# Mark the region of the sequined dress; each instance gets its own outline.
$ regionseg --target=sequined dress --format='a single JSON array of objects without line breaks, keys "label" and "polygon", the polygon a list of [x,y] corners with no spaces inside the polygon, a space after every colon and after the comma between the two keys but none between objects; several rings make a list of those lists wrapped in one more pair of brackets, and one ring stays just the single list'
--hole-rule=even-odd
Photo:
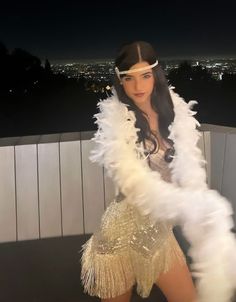
[{"label": "sequined dress", "polygon": [[[124,195],[120,194],[110,204],[103,215],[99,229],[87,242],[83,247],[81,279],[84,287],[85,292],[92,296],[97,296],[101,298],[112,298],[123,294],[129,290],[133,285],[137,284],[137,293],[143,297],[148,297],[153,285],[157,280],[160,273],[167,272],[176,261],[185,262],[185,258],[173,234],[172,226],[163,222],[153,223],[148,215],[144,216],[139,213],[138,209],[127,203]],[[164,159],[164,152],[161,150],[150,155],[150,168],[159,172],[165,181],[170,181],[170,170],[167,163]]]}]

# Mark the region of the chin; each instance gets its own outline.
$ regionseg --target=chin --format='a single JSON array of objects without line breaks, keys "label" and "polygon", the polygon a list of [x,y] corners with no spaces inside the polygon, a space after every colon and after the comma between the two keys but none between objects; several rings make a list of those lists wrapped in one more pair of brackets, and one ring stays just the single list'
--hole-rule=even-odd
[{"label": "chin", "polygon": [[145,97],[141,98],[133,98],[134,102],[137,104],[144,104],[150,102],[148,101],[150,100]]}]

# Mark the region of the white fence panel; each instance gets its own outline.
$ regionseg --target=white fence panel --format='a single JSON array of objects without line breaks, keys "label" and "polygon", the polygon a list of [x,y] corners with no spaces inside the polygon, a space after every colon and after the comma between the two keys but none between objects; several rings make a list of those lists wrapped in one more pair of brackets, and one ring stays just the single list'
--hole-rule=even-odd
[{"label": "white fence panel", "polygon": [[0,242],[10,241],[14,241],[17,239],[16,228],[16,211],[15,188],[15,174],[14,151],[14,146],[7,146],[3,147],[0,147]]},{"label": "white fence panel", "polygon": [[235,157],[236,151],[236,134],[227,134],[226,140],[225,159],[223,173],[222,190],[222,194],[228,198],[232,203],[234,210],[234,221],[236,221],[236,215],[235,210],[236,212],[236,161]]},{"label": "white fence panel", "polygon": [[59,165],[59,143],[45,143],[38,145],[38,160],[39,182],[39,194],[40,216],[40,237],[47,237],[62,236],[61,206],[60,188]]},{"label": "white fence panel", "polygon": [[37,147],[34,143],[34,145],[20,145],[15,147],[16,171],[16,179],[17,213],[17,222],[18,240],[22,240],[33,239],[39,238],[39,219],[38,198],[37,157]]},{"label": "white fence panel", "polygon": [[84,231],[82,194],[83,190],[82,188],[81,169],[81,154],[80,141],[73,141],[69,142],[64,142],[60,143],[61,184],[62,208],[62,215],[63,235],[67,235],[82,234]]},{"label": "white fence panel", "polygon": [[93,148],[94,142],[87,140],[82,140],[82,160],[83,182],[83,193],[84,209],[84,213],[85,233],[91,233],[95,231],[99,225],[101,217],[104,211],[105,206],[104,191],[103,168],[99,166],[95,163],[91,163],[88,157],[91,149]]}]

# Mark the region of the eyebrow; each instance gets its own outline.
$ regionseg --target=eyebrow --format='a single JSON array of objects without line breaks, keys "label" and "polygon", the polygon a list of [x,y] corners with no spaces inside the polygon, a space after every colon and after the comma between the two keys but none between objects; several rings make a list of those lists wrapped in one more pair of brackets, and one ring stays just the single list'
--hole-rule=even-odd
[{"label": "eyebrow", "polygon": [[152,73],[152,71],[148,71],[142,74],[140,75],[144,75]]},{"label": "eyebrow", "polygon": [[[150,71],[145,72],[139,75],[142,76],[143,76],[147,74],[151,74],[152,73],[151,69]],[[130,74],[126,74],[126,75],[123,76],[125,77],[132,77],[134,76]]]}]

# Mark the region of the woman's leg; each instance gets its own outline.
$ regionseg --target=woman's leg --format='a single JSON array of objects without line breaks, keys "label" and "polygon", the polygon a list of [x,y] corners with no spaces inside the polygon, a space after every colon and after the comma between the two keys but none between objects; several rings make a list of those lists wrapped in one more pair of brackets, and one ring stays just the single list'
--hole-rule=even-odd
[{"label": "woman's leg", "polygon": [[191,275],[187,266],[185,263],[180,263],[178,260],[169,271],[160,275],[156,283],[166,297],[169,302],[190,302],[197,301],[197,297],[195,288],[192,280]]},{"label": "woman's leg", "polygon": [[114,298],[103,299],[100,301],[105,302],[129,302],[131,298],[132,292],[132,287],[129,291],[121,295]]}]

